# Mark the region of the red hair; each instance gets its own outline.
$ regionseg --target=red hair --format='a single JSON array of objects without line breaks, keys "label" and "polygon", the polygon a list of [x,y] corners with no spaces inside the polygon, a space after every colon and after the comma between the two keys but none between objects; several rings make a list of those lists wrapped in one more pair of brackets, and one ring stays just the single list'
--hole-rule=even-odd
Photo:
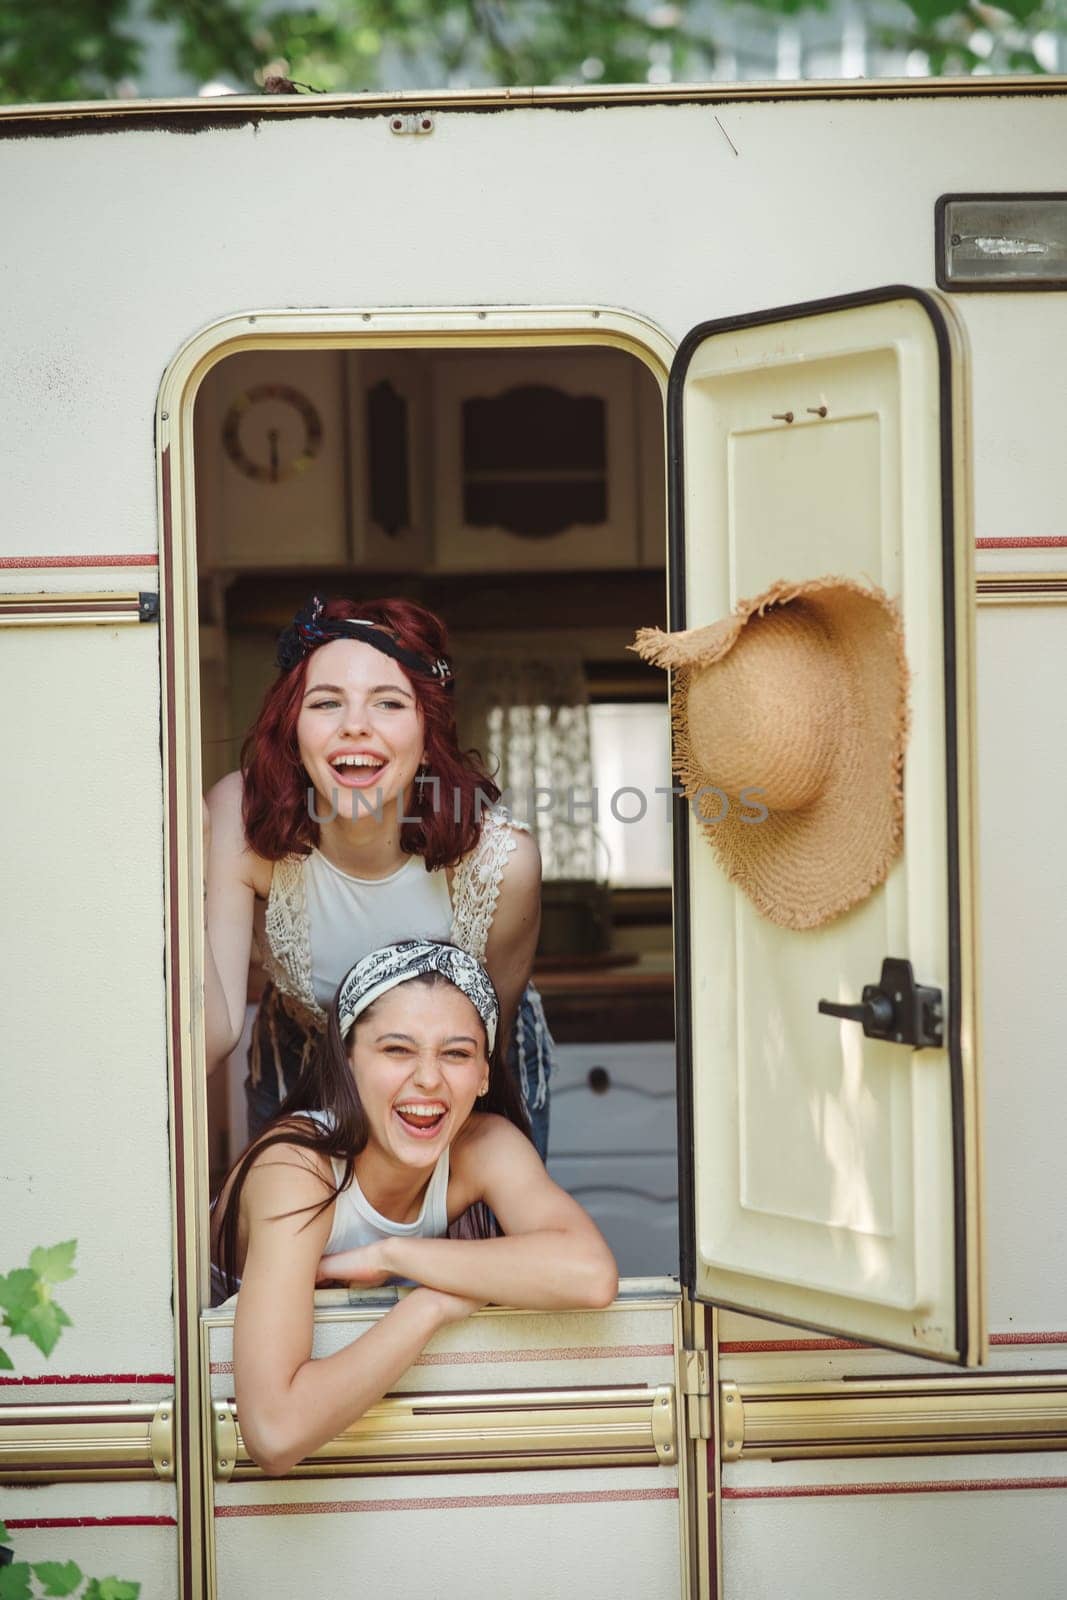
[{"label": "red hair", "polygon": [[[260,856],[273,862],[292,854],[306,855],[318,845],[319,831],[308,803],[309,780],[300,760],[296,729],[304,692],[309,655],[281,673],[266,693],[261,709],[242,746],[241,769],[244,780],[242,819],[248,844]],[[418,820],[402,824],[400,841],[403,852],[423,856],[428,869],[454,866],[475,847],[480,831],[482,807],[499,799],[500,789],[488,776],[476,751],[460,751],[451,690],[438,680],[415,673],[409,680],[424,720],[425,758],[433,782],[417,784],[410,814]],[[341,599],[325,602],[327,619],[362,619],[388,630],[400,645],[429,661],[449,654],[447,632],[442,620],[417,603],[399,598],[357,603]]]}]

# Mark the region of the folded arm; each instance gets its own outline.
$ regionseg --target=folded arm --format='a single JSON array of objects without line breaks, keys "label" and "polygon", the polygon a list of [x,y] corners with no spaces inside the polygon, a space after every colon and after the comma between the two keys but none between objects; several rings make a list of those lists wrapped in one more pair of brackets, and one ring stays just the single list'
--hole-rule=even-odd
[{"label": "folded arm", "polygon": [[306,1150],[282,1145],[269,1148],[250,1174],[241,1200],[248,1227],[248,1244],[235,1316],[234,1361],[237,1407],[243,1437],[253,1458],[268,1475],[280,1476],[359,1417],[391,1388],[439,1328],[475,1310],[470,1300],[421,1288],[410,1293],[344,1350],[320,1359],[312,1359],[315,1274],[332,1222],[332,1203],[316,1216],[312,1212],[333,1189],[327,1164]]},{"label": "folded arm", "polygon": [[409,1237],[389,1239],[357,1250],[323,1258],[319,1279],[371,1283],[388,1276],[401,1277],[440,1291],[522,1309],[602,1308],[612,1303],[618,1288],[617,1267],[605,1240],[584,1210],[549,1177],[531,1144],[517,1129],[500,1117],[487,1115],[476,1118],[453,1148],[453,1174],[458,1186],[469,1186],[467,1204],[483,1199],[499,1220],[506,1236],[485,1240],[458,1240]]}]

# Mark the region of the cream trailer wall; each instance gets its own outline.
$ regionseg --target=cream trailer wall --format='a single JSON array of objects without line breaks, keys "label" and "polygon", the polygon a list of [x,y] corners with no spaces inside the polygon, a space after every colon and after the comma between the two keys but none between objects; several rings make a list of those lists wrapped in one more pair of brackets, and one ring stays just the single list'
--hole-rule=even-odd
[{"label": "cream trailer wall", "polygon": [[[351,310],[350,335],[374,328],[374,309],[483,307],[486,338],[511,324],[505,307],[605,307],[650,321],[649,348],[668,351],[697,322],[895,283],[933,284],[935,202],[944,192],[1056,190],[1067,136],[1067,90],[1060,84],[984,93],[969,85],[907,95],[818,92],[774,99],[718,93],[714,103],[436,106],[429,134],[395,134],[388,107],[358,102],[225,104],[50,120],[0,113],[0,189],[4,210],[0,431],[4,460],[0,587],[8,597],[67,596],[93,616],[44,636],[38,625],[0,631],[5,684],[0,721],[11,780],[4,789],[5,925],[0,991],[6,1073],[2,1141],[4,1271],[37,1244],[78,1236],[79,1276],[60,1297],[74,1318],[51,1363],[19,1354],[28,1377],[126,1374],[123,1398],[153,1404],[172,1390],[176,1337],[171,1308],[173,1249],[193,1250],[193,1170],[202,1157],[197,1106],[183,1106],[175,1201],[167,1132],[173,1133],[165,980],[166,849],[195,816],[165,792],[160,746],[159,632],[133,615],[108,616],[107,595],[156,589],[160,538],[154,421],[159,385],[185,345],[214,322],[248,337],[257,312]],[[978,624],[989,1321],[993,1335],[1034,1334],[1023,1361],[1052,1368],[1067,1317],[1060,1144],[1065,1107],[1060,1035],[1067,859],[1057,837],[1067,786],[1058,701],[1067,659],[1059,607],[1006,604],[983,609]],[[1055,573],[1061,563],[1065,296],[1057,294],[961,295],[954,302],[969,337],[975,519],[980,574]],[[795,1534],[783,1513],[780,1545],[735,1508],[734,1594],[756,1595]],[[174,1514],[167,1485],[146,1483],[126,1498],[149,1518]],[[770,1337],[766,1326],[723,1316],[721,1329],[739,1349]],[[42,1385],[33,1398],[107,1399],[93,1384]],[[156,1546],[131,1558],[143,1579],[174,1558]],[[196,649],[179,618],[165,618],[172,652]],[[195,724],[185,729],[196,772]]]}]

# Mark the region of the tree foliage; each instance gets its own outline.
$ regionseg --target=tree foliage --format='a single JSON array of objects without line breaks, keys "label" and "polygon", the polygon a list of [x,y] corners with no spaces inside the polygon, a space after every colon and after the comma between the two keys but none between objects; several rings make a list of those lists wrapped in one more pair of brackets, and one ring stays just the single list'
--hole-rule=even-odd
[{"label": "tree foliage", "polygon": [[[276,4],[271,0],[0,0],[0,99],[25,102],[107,97],[135,92],[144,60],[146,25],[169,28],[177,63],[196,83],[222,78],[234,88],[255,92],[272,73],[325,92],[395,86],[511,85],[593,81],[616,83],[706,77],[716,60],[716,33],[727,6],[742,4],[750,13],[783,16],[827,8],[828,0],[719,0],[718,10],[706,0],[324,0]],[[1064,0],[1001,0],[997,9],[978,0],[898,0],[899,24],[877,28],[883,44],[923,51],[933,71],[1037,71],[1034,36],[1061,23]]]}]

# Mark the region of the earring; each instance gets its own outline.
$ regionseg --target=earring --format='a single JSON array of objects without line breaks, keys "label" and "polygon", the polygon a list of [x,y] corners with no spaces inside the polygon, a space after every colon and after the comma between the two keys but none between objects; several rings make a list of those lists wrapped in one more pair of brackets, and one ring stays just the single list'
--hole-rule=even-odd
[{"label": "earring", "polygon": [[489,1080],[487,1076],[479,1091],[478,1098],[483,1098],[488,1094],[489,1084]]}]

